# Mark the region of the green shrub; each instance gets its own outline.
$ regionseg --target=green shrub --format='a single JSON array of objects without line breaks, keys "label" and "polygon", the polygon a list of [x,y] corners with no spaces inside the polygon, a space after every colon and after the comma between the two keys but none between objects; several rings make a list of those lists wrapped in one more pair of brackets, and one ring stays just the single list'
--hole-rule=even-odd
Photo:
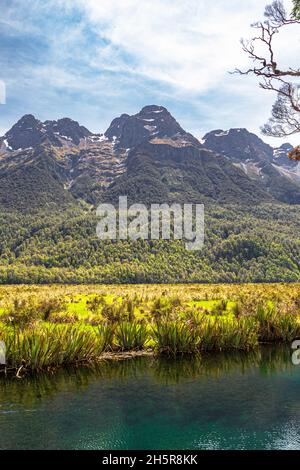
[{"label": "green shrub", "polygon": [[5,310],[4,314],[2,315],[1,319],[5,324],[14,326],[18,328],[23,329],[31,325],[40,318],[37,304],[32,300],[18,299],[14,299],[12,306]]},{"label": "green shrub", "polygon": [[176,302],[175,305],[172,303],[171,299],[163,295],[162,296],[155,298],[151,309],[151,313],[154,318],[159,319],[171,319],[172,314],[175,307],[176,307]]},{"label": "green shrub", "polygon": [[48,321],[51,317],[54,314],[67,311],[66,310],[66,302],[59,298],[52,298],[48,299],[44,299],[39,303],[38,307],[38,311],[42,320],[44,321]]},{"label": "green shrub", "polygon": [[92,298],[92,299],[87,301],[86,303],[88,310],[90,310],[93,314],[97,314],[99,312],[100,308],[106,304],[105,300],[105,296],[103,294],[101,295],[97,295]]},{"label": "green shrub", "polygon": [[79,317],[77,315],[73,315],[68,313],[58,313],[56,314],[52,314],[49,320],[48,319],[49,323],[56,324],[73,324],[78,322],[79,321]]},{"label": "green shrub", "polygon": [[228,304],[228,301],[223,299],[219,301],[212,307],[211,312],[212,315],[222,315],[226,312]]}]

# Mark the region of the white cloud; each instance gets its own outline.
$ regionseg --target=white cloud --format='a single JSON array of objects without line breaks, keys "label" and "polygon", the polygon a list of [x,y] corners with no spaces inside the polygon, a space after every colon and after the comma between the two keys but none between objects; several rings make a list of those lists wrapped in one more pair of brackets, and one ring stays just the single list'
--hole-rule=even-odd
[{"label": "white cloud", "polygon": [[[74,0],[72,4],[77,4],[85,11],[87,19],[101,35],[110,42],[109,53],[101,56],[101,64],[110,67],[115,63],[115,55],[118,55],[118,68],[128,71],[128,63],[120,58],[120,50],[130,55],[133,61],[131,72],[159,81],[163,81],[184,93],[200,93],[221,85],[226,76],[226,72],[233,69],[238,65],[243,66],[247,65],[247,58],[242,54],[239,39],[243,36],[251,35],[249,24],[262,16],[265,2],[261,0],[242,1],[234,0],[216,0],[212,2],[204,0],[127,0]],[[299,57],[299,43],[289,41],[288,36],[283,45],[289,44],[288,50],[284,47],[285,55]],[[290,7],[290,1],[285,3]]]},{"label": "white cloud", "polygon": [[[242,1],[238,0],[216,0],[212,3],[205,0],[121,0],[79,0],[73,1],[65,0],[64,4],[68,6],[75,5],[81,7],[86,19],[96,33],[107,41],[107,45],[99,48],[90,63],[92,67],[126,74],[163,83],[165,87],[165,95],[173,96],[174,100],[186,100],[191,102],[194,107],[207,108],[207,122],[211,121],[212,127],[223,119],[225,125],[244,126],[259,133],[259,127],[267,120],[275,96],[259,89],[256,81],[247,77],[232,77],[227,73],[236,67],[245,68],[249,63],[247,56],[241,51],[240,38],[254,35],[250,24],[257,20],[262,19],[265,5],[265,0]],[[300,55],[300,43],[295,39],[297,32],[291,27],[289,32],[282,34],[278,43],[278,56],[284,65],[293,65]],[[221,103],[227,108],[217,109],[203,104],[201,100],[211,93],[219,94]],[[285,0],[286,9],[291,10],[291,0]],[[223,104],[222,95],[226,96]]]},{"label": "white cloud", "polygon": [[[46,39],[48,46],[44,61],[25,63],[22,68],[24,84],[36,89],[39,99],[51,102],[52,109],[60,106],[55,100],[59,90],[67,95],[73,92],[85,95],[90,104],[82,103],[81,120],[90,115],[92,105],[103,110],[95,112],[98,120],[105,113],[105,122],[96,122],[94,128],[105,124],[117,114],[124,112],[137,112],[140,104],[155,103],[169,105],[182,125],[198,135],[213,128],[246,127],[257,133],[268,117],[275,96],[260,89],[256,80],[250,77],[231,76],[228,72],[236,67],[245,68],[249,62],[239,43],[241,37],[252,37],[251,23],[262,18],[265,5],[269,0],[213,0],[98,0],[31,0],[30,21],[26,29]],[[300,46],[296,30],[291,27],[289,33],[281,35],[281,39],[278,43],[280,61],[285,65],[296,63],[299,57]],[[26,9],[20,0],[18,9],[10,11],[6,18],[17,29],[22,27],[18,16],[23,19]],[[60,22],[44,29],[44,20],[54,12]],[[68,21],[78,7],[84,15],[76,21]],[[291,9],[291,0],[284,0],[286,7]],[[16,81],[19,74],[13,74],[11,80]],[[87,39],[92,31],[89,45]],[[71,103],[67,110],[73,108]],[[64,103],[68,103],[67,96]]]}]

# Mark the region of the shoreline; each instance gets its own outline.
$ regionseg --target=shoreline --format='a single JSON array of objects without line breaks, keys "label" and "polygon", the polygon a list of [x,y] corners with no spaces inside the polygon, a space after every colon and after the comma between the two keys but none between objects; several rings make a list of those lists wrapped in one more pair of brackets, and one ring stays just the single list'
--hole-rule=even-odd
[{"label": "shoreline", "polygon": [[[0,364],[0,386],[2,380],[7,380],[16,379],[21,380],[30,377],[34,378],[42,374],[54,374],[59,371],[71,369],[75,370],[80,369],[93,368],[105,363],[118,363],[124,361],[132,360],[140,358],[146,358],[174,360],[178,360],[187,359],[191,361],[197,358],[203,360],[210,359],[214,356],[223,355],[252,356],[250,355],[258,353],[264,348],[273,348],[288,347],[288,343],[280,342],[261,342],[255,348],[248,350],[229,349],[225,350],[203,351],[199,351],[192,353],[188,353],[168,354],[157,351],[153,349],[148,349],[136,351],[126,351],[104,352],[93,360],[82,361],[72,363],[46,367],[37,369],[27,368],[24,365],[20,367],[6,367]],[[292,348],[291,350],[291,358],[292,356]]]}]

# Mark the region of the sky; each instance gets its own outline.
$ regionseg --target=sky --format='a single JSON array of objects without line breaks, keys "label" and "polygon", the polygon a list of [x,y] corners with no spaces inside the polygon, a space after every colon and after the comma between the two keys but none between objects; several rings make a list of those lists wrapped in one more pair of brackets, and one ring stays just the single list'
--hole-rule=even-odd
[{"label": "sky", "polygon": [[[165,106],[185,129],[199,138],[211,130],[244,127],[260,135],[260,126],[267,121],[275,96],[271,93],[260,89],[255,78],[229,74],[235,67],[246,68],[250,61],[241,49],[240,39],[253,36],[250,24],[263,18],[265,0],[147,0],[26,0],[0,0],[0,93],[4,83],[6,91],[6,104],[0,104],[0,135],[4,134],[22,115],[31,113],[42,120],[70,117],[94,132],[104,132],[114,118],[124,113],[135,114],[145,105],[154,104]],[[283,66],[292,66],[300,55],[300,44],[297,32],[292,25],[281,37],[278,43],[278,58]],[[299,144],[299,136],[286,139],[263,139],[278,146],[285,140]],[[285,0],[286,9],[291,9],[291,0]]]}]

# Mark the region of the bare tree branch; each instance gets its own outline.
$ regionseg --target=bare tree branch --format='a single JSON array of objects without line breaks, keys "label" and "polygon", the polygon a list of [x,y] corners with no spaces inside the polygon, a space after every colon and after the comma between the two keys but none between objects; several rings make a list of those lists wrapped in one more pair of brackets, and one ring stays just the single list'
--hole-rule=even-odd
[{"label": "bare tree branch", "polygon": [[[300,21],[294,20],[281,22],[279,26],[277,21],[277,26],[272,25],[269,21],[256,23],[252,25],[255,28],[260,30],[260,35],[255,37],[250,40],[241,40],[243,50],[254,63],[254,67],[247,69],[249,70],[244,71],[237,69],[233,72],[243,75],[253,74],[260,77],[273,78],[284,77],[288,76],[293,77],[300,77],[300,68],[295,70],[291,68],[287,70],[281,69],[278,65],[273,47],[273,40],[275,35],[279,33],[279,29],[290,24],[300,24]],[[265,56],[258,55],[257,50],[261,44],[265,47],[267,52]],[[275,9],[274,4],[278,7],[281,2],[275,2],[268,7]],[[278,10],[278,14],[283,18],[286,13]]]},{"label": "bare tree branch", "polygon": [[[260,78],[259,84],[262,89],[276,93],[277,97],[276,101],[272,108],[271,119],[263,126],[262,131],[265,135],[276,137],[288,136],[300,132],[300,104],[299,93],[300,87],[288,79],[294,79],[300,76],[300,69],[288,68],[281,67],[277,59],[274,46],[274,38],[279,34],[282,29],[291,25],[300,24],[300,0],[294,0],[294,9],[291,17],[287,14],[282,1],[275,0],[272,4],[266,6],[264,15],[267,20],[252,24],[253,29],[258,30],[258,34],[250,40],[241,40],[243,50],[252,62],[253,66],[245,70],[236,69],[233,73],[237,73],[243,75],[253,75]],[[291,158],[300,160],[300,145],[297,151],[295,148],[290,157]]]}]

